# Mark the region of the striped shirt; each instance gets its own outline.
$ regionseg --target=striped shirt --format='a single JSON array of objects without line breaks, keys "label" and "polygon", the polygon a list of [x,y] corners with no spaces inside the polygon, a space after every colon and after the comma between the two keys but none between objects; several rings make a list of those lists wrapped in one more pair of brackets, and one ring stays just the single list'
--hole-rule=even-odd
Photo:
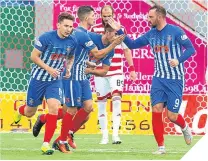
[{"label": "striped shirt", "polygon": [[72,34],[76,39],[77,41],[77,46],[75,50],[75,56],[74,63],[71,70],[71,75],[70,79],[75,80],[83,80],[87,79],[86,77],[85,70],[86,66],[87,68],[86,62],[89,58],[89,54],[91,50],[95,48],[96,46],[91,39],[89,35],[87,30],[82,27],[77,27]]},{"label": "striped shirt", "polygon": [[[153,28],[149,31],[140,37],[135,40],[132,40],[127,36],[124,41],[127,46],[131,49],[139,48],[146,45],[150,44],[152,51],[154,55],[154,76],[157,77],[169,79],[184,79],[184,66],[183,62],[189,58],[195,51],[195,50],[191,42],[185,33],[180,27],[168,24],[160,31],[156,29],[158,28]],[[169,59],[178,59],[179,63],[179,65],[175,67],[171,67],[169,64]],[[119,29],[118,34],[123,34],[123,31]],[[183,53],[183,46],[186,49]]]},{"label": "striped shirt", "polygon": [[[60,71],[64,70],[63,69],[64,64],[63,63],[66,57],[66,56],[73,55],[76,44],[76,40],[71,36],[68,37],[63,39],[58,36],[57,31],[58,30],[52,30],[54,31],[47,32],[43,34],[37,39],[35,39],[35,43],[34,47],[40,51],[42,52],[40,56],[40,59],[46,64],[51,67]],[[33,64],[31,74],[31,76],[37,80],[46,81],[51,81],[59,79],[60,77],[53,78],[47,71],[36,64]]]},{"label": "striped shirt", "polygon": [[[128,47],[122,42],[121,44],[116,46],[115,49],[115,53],[112,59],[112,62],[110,66],[109,70],[106,75],[105,77],[111,76],[114,75],[122,75],[123,73],[123,49],[125,49]],[[104,32],[104,28],[102,23],[96,25],[91,28],[91,31],[99,34],[103,34]],[[124,28],[121,29],[126,33]],[[99,65],[102,66],[102,64]]]}]

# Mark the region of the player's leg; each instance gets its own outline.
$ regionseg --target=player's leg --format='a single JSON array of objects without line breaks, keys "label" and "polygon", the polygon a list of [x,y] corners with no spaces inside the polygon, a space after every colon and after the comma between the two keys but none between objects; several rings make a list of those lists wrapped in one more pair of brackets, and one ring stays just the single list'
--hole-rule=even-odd
[{"label": "player's leg", "polygon": [[[67,107],[67,109],[66,113],[63,118],[62,120],[61,133],[59,138],[55,140],[54,144],[55,142],[57,145],[57,150],[58,148],[61,152],[66,153],[68,153],[70,150],[68,144],[67,136],[70,134],[71,135],[73,135],[73,131],[69,130],[73,128],[73,122],[72,120],[77,111],[77,108],[75,107]],[[74,142],[70,142],[70,146],[75,149],[76,148],[76,144]]]},{"label": "player's leg", "polygon": [[35,114],[37,110],[37,106],[41,104],[43,99],[44,94],[44,90],[47,84],[44,82],[36,80],[32,78],[31,78],[29,82],[29,84],[27,94],[27,98],[26,105],[23,105],[18,108],[14,115],[14,121],[16,124],[20,121],[22,116],[31,117]]},{"label": "player's leg", "polygon": [[[33,132],[33,136],[36,137],[38,136],[42,127],[46,122],[48,116],[48,112],[47,114],[42,114],[38,116],[32,130]],[[64,92],[62,92],[62,99],[63,97],[61,104],[62,107],[58,109],[58,115],[57,119],[60,120],[58,119],[62,119],[66,111],[66,109],[64,109],[63,105],[65,100],[64,96]]]},{"label": "player's leg", "polygon": [[93,110],[92,105],[92,94],[90,86],[90,84],[89,80],[82,80],[84,81],[80,81],[82,96],[83,97],[79,100],[76,100],[82,102],[83,102],[82,107],[75,115],[73,119],[73,124],[74,126],[72,130],[70,131],[74,131],[74,129],[79,129],[84,121],[86,120],[89,115]]},{"label": "player's leg", "polygon": [[48,81],[48,85],[46,89],[45,96],[48,106],[48,115],[46,120],[44,140],[41,149],[44,154],[49,154],[47,155],[53,154],[54,150],[49,145],[50,142],[54,134],[56,128],[58,113],[58,108],[60,107],[62,99],[62,84],[61,80],[55,80],[57,81],[49,82]]},{"label": "player's leg", "polygon": [[107,144],[109,142],[108,135],[108,124],[106,108],[107,104],[107,98],[111,96],[110,89],[110,85],[107,78],[103,77],[94,77],[95,85],[97,96],[98,114],[99,125],[100,125],[101,130],[102,134],[102,138],[100,142],[100,144]]},{"label": "player's leg", "polygon": [[151,90],[150,94],[152,109],[152,121],[153,133],[158,146],[158,150],[153,153],[154,154],[165,154],[164,133],[163,118],[163,116],[162,116],[164,105],[165,107],[164,102],[166,102],[167,98],[167,96],[164,91],[163,86],[163,85],[158,78],[153,77]]},{"label": "player's leg", "polygon": [[[49,114],[48,113],[46,114],[40,114],[37,118],[32,130],[33,130],[33,136],[36,137],[38,136],[43,125],[45,125],[47,118]],[[65,114],[65,110],[63,108],[59,108],[58,110],[58,114],[57,118],[58,120],[63,118],[64,114]]]},{"label": "player's leg", "polygon": [[168,80],[167,85],[168,91],[167,96],[168,94],[168,98],[167,105],[168,111],[167,115],[170,121],[176,124],[181,127],[182,132],[184,136],[185,141],[187,145],[190,145],[192,141],[192,133],[188,125],[185,121],[182,115],[178,113],[182,102],[183,86],[183,81],[181,80]]},{"label": "player's leg", "polygon": [[108,77],[110,86],[111,88],[112,97],[113,111],[113,133],[112,138],[113,144],[121,144],[121,142],[120,138],[118,134],[121,122],[121,98],[123,90],[123,85],[124,79],[123,75],[115,75],[117,76]]},{"label": "player's leg", "polygon": [[[63,80],[63,86],[65,98],[65,102],[64,109],[66,109],[66,112],[64,116],[62,121],[61,134],[54,142],[53,146],[55,147],[56,144],[57,148],[55,148],[61,150],[59,151],[66,153],[64,152],[69,151],[68,147],[66,146],[67,142],[67,135],[70,134],[69,136],[71,140],[70,139],[69,144],[72,148],[76,148],[76,145],[71,135],[73,135],[73,126],[74,128],[73,122],[72,120],[77,111],[77,107],[80,107],[81,105],[81,89],[80,82],[78,81],[72,80],[66,79],[68,80]],[[67,148],[64,148],[63,144],[65,144],[65,147]]]}]

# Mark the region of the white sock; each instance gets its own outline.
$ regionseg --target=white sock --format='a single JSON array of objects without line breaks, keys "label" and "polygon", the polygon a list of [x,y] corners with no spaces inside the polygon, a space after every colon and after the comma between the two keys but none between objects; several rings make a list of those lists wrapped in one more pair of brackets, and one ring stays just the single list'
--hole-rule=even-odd
[{"label": "white sock", "polygon": [[113,136],[118,136],[118,133],[121,120],[121,97],[119,96],[114,96],[112,99],[113,103],[112,101],[113,105]]},{"label": "white sock", "polygon": [[98,104],[98,117],[101,130],[103,134],[103,135],[107,135],[108,134],[107,123],[107,114],[106,110],[107,100],[103,101],[99,101]]},{"label": "white sock", "polygon": [[45,146],[48,146],[50,144],[47,142],[43,142],[44,147]]}]

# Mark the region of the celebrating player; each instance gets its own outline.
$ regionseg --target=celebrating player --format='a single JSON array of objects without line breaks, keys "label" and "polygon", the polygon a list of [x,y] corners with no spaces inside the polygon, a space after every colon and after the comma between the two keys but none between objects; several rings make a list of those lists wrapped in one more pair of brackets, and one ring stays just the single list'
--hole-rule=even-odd
[{"label": "celebrating player", "polygon": [[[65,107],[67,107],[67,111],[63,118],[62,123],[61,136],[55,140],[55,145],[61,152],[65,153],[69,153],[69,150],[67,141],[67,137],[68,133],[73,134],[75,130],[80,128],[82,124],[88,117],[92,110],[92,94],[89,81],[86,77],[85,70],[86,66],[86,62],[89,56],[90,51],[95,58],[100,59],[104,57],[113,49],[119,44],[123,41],[124,37],[123,35],[118,37],[107,47],[101,50],[98,49],[91,39],[88,33],[87,29],[93,25],[95,21],[94,12],[93,8],[89,6],[80,6],[77,13],[80,21],[79,27],[77,27],[73,33],[77,40],[77,47],[75,53],[74,63],[71,71],[71,75],[70,79],[65,79],[63,82],[64,86],[65,102]],[[37,135],[39,132],[40,128],[43,124],[40,119],[38,119],[33,129]],[[81,109],[77,111],[77,107],[82,107]]]},{"label": "celebrating player", "polygon": [[[111,98],[112,96],[113,112],[113,128],[112,143],[115,144],[120,144],[121,142],[120,138],[118,135],[119,128],[121,119],[121,98],[123,90],[123,84],[124,80],[123,71],[123,58],[122,56],[123,52],[129,66],[130,75],[130,79],[135,80],[136,80],[136,75],[134,67],[132,58],[131,51],[123,42],[122,44],[117,46],[115,49],[115,53],[109,70],[105,77],[97,77],[99,76],[94,77],[96,91],[97,95],[98,105],[98,117],[100,126],[103,136],[101,141],[100,144],[107,144],[109,141],[108,137],[107,118],[106,105],[107,107],[107,98]],[[98,33],[103,33],[104,31],[104,27],[107,23],[109,18],[112,18],[114,15],[114,11],[112,7],[108,5],[102,7],[101,11],[102,23],[96,25],[92,27],[91,31]],[[122,30],[124,30],[125,32],[125,30],[122,26]]]},{"label": "celebrating player", "polygon": [[44,140],[41,150],[47,155],[53,154],[54,150],[48,145],[53,135],[56,128],[58,109],[62,100],[62,89],[63,87],[61,78],[60,80],[61,71],[63,68],[63,63],[66,57],[72,56],[72,54],[76,44],[74,39],[70,35],[72,31],[73,27],[74,17],[67,13],[61,13],[58,17],[57,30],[47,32],[41,35],[35,42],[35,47],[31,54],[31,59],[34,63],[31,73],[27,95],[27,103],[19,108],[17,113],[15,113],[14,120],[16,124],[21,120],[21,116],[32,117],[36,113],[37,107],[42,103],[44,96],[48,105],[49,113],[46,120],[46,126]]},{"label": "celebrating player", "polygon": [[[124,41],[127,46],[131,49],[139,48],[149,44],[153,50],[155,63],[155,68],[150,95],[151,99],[152,109],[152,120],[153,132],[158,145],[158,150],[153,154],[164,154],[165,152],[164,135],[163,137],[164,130],[162,118],[163,107],[167,107],[167,115],[169,120],[174,123],[181,127],[184,137],[186,144],[191,144],[192,140],[192,134],[190,129],[188,125],[185,121],[182,115],[178,113],[182,100],[183,91],[184,85],[184,63],[191,55],[195,53],[195,50],[191,42],[185,33],[180,27],[166,23],[166,10],[160,6],[156,5],[151,7],[149,11],[148,19],[151,25],[152,25],[152,29],[140,37],[135,40],[132,40],[127,36]],[[120,29],[120,25],[111,18],[108,22],[112,27],[118,31],[118,35],[123,33],[123,31],[118,29]],[[183,48],[185,49],[183,52]]]}]

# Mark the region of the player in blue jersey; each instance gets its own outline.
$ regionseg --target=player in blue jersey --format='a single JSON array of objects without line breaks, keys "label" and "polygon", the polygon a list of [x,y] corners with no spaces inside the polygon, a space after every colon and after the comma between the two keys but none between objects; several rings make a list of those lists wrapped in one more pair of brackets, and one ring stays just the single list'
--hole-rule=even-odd
[{"label": "player in blue jersey", "polygon": [[[123,35],[119,36],[107,47],[103,49],[99,50],[93,42],[90,37],[87,29],[93,25],[95,21],[94,12],[93,8],[89,6],[80,6],[77,13],[80,21],[79,27],[78,27],[73,31],[72,35],[76,38],[77,42],[77,47],[74,54],[75,54],[74,63],[70,73],[71,76],[70,79],[63,80],[64,88],[65,100],[65,104],[64,108],[68,110],[63,117],[62,121],[61,136],[56,139],[55,144],[60,151],[67,154],[69,150],[67,142],[67,135],[70,130],[70,138],[73,149],[77,147],[73,142],[73,135],[72,135],[75,130],[80,128],[82,123],[85,121],[92,110],[92,94],[89,81],[86,77],[85,70],[86,66],[86,62],[89,57],[90,52],[95,58],[100,59],[104,57],[111,51],[119,44],[123,41],[124,37]],[[41,119],[37,119],[37,124],[41,125]],[[77,112],[77,107],[83,107]],[[38,134],[40,130],[38,127],[37,134]],[[42,118],[44,115],[39,117]],[[71,107],[73,108],[66,108]],[[37,126],[40,127],[42,126]]]},{"label": "player in blue jersey", "polygon": [[[103,58],[101,59],[97,59],[92,56],[89,57],[89,62],[90,60],[89,67],[85,69],[85,73],[88,74],[102,77],[106,75],[110,67],[111,62],[114,55],[114,51],[113,49],[110,53]],[[116,36],[116,32],[110,25],[106,24],[104,28],[104,30],[105,30],[103,35],[98,34],[91,32],[89,34],[90,37],[95,44],[98,48],[99,50],[103,49],[109,45],[115,38]],[[99,66],[102,62],[102,66],[103,67]],[[95,63],[91,65],[90,64],[90,63]]]},{"label": "player in blue jersey", "polygon": [[[153,132],[158,145],[158,150],[154,154],[165,154],[164,136],[163,138],[164,129],[162,120],[162,116],[163,108],[167,106],[167,115],[169,120],[174,123],[181,127],[187,145],[191,144],[192,138],[192,134],[190,129],[188,125],[185,121],[183,117],[178,113],[182,100],[183,91],[184,85],[184,63],[191,55],[195,53],[195,50],[190,40],[185,33],[180,27],[173,25],[167,23],[165,18],[166,16],[166,10],[160,6],[156,5],[151,7],[149,11],[148,20],[152,26],[152,29],[140,37],[135,40],[132,40],[128,37],[125,38],[124,43],[131,49],[139,48],[145,46],[149,44],[153,51],[155,63],[155,68],[150,95],[151,99],[152,111],[152,120]],[[109,23],[112,27],[118,31],[118,34],[122,34],[124,32],[120,29],[120,25],[110,18]],[[185,49],[183,52],[183,48]]]},{"label": "player in blue jersey", "polygon": [[[78,43],[77,47],[75,51],[75,57],[73,66],[71,72],[71,76],[69,80],[64,80],[64,84],[65,102],[66,107],[73,107],[71,108],[67,108],[67,111],[63,118],[62,123],[61,133],[60,140],[56,138],[58,149],[63,152],[67,152],[67,147],[66,145],[68,132],[72,136],[75,130],[80,128],[83,122],[86,120],[93,109],[92,106],[92,94],[89,81],[86,76],[85,72],[86,66],[86,62],[89,58],[89,53],[91,53],[95,58],[100,59],[106,56],[113,49],[119,44],[123,41],[124,37],[123,35],[119,36],[107,47],[103,49],[99,50],[98,49],[91,39],[87,29],[91,27],[95,22],[94,11],[92,7],[88,6],[82,6],[78,9],[77,13],[80,23],[78,27],[74,30],[73,34],[76,38]],[[79,108],[82,107],[81,109],[77,111],[77,108]],[[69,139],[73,139],[72,137]]]},{"label": "player in blue jersey", "polygon": [[42,102],[45,96],[48,105],[49,113],[46,120],[46,126],[44,140],[43,144],[41,148],[44,154],[51,155],[54,151],[49,145],[50,141],[53,136],[54,132],[56,128],[58,109],[62,101],[62,89],[63,87],[61,78],[61,72],[63,68],[63,63],[65,60],[73,57],[73,51],[76,46],[76,40],[70,36],[73,28],[74,17],[67,13],[61,13],[58,17],[57,30],[47,32],[41,35],[35,42],[34,48],[31,54],[31,59],[34,63],[32,69],[27,94],[27,100],[26,105],[21,106],[18,110],[18,113],[15,114],[14,120],[16,124],[21,120],[21,116],[32,117],[36,112],[38,107]]}]

